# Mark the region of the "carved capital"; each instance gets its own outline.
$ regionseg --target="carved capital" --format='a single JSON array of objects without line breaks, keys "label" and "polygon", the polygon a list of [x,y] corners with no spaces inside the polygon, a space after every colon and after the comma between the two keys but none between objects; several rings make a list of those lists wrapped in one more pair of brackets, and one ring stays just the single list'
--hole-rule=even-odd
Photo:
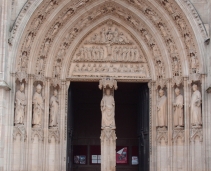
[{"label": "carved capital", "polygon": [[165,79],[158,79],[156,82],[156,88],[157,90],[159,86],[162,90],[166,85],[167,87],[167,80]]},{"label": "carved capital", "polygon": [[57,85],[60,89],[61,88],[62,82],[61,80],[57,78],[53,78],[52,80],[51,78],[51,83],[53,87],[57,87]]},{"label": "carved capital", "polygon": [[40,75],[35,75],[35,79],[34,82],[41,83],[44,85],[45,85],[46,78],[44,76]]},{"label": "carved capital", "polygon": [[177,86],[179,87],[183,82],[183,77],[177,76],[175,76],[172,80],[172,87],[176,85]]},{"label": "carved capital", "polygon": [[102,78],[99,82],[99,89],[101,89],[102,91],[102,89],[107,87],[112,88],[114,88],[116,91],[118,87],[117,86],[117,81],[113,78],[108,77],[106,78]]},{"label": "carved capital", "polygon": [[201,74],[195,73],[194,74],[190,74],[188,82],[188,84],[191,84],[195,82],[201,82]]},{"label": "carved capital", "polygon": [[16,72],[15,75],[16,79],[21,82],[23,82],[25,80],[26,83],[28,80],[28,74],[25,72]]}]

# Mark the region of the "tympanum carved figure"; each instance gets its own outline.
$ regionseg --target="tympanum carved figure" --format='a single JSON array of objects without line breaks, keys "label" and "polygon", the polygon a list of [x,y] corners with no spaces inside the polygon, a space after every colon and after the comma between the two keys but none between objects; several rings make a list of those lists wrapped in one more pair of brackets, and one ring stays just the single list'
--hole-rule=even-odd
[{"label": "tympanum carved figure", "polygon": [[102,127],[101,125],[102,129],[103,129],[107,127],[114,129],[115,129],[116,125],[115,127],[115,103],[114,98],[111,94],[111,91],[108,87],[105,91],[105,95],[104,95],[102,100],[101,103],[102,119]]},{"label": "tympanum carved figure", "polygon": [[42,95],[41,96],[42,87],[39,83],[36,88],[36,91],[33,97],[33,116],[32,123],[33,127],[41,126],[42,117],[44,112],[44,101]]},{"label": "tympanum carved figure", "polygon": [[59,109],[59,103],[58,98],[57,96],[58,92],[55,88],[54,93],[55,94],[51,97],[50,102],[50,117],[49,126],[52,127],[56,127],[57,125],[57,120]]},{"label": "tympanum carved figure", "polygon": [[175,92],[176,96],[174,104],[173,103],[174,109],[174,126],[178,128],[182,127],[184,126],[184,122],[183,109],[183,96],[181,94],[179,89],[177,88],[176,87]]},{"label": "tympanum carved figure", "polygon": [[16,125],[19,124],[23,124],[24,122],[25,111],[25,107],[27,103],[26,95],[25,95],[23,91],[24,91],[24,84],[21,84],[20,88],[16,93],[16,97],[15,104],[16,102],[15,113],[15,121],[14,121]]},{"label": "tympanum carved figure", "polygon": [[192,86],[193,90],[193,95],[192,93],[190,108],[191,106],[191,125],[193,126],[200,127],[202,124],[202,120],[201,105],[201,94],[196,84],[195,84]]},{"label": "tympanum carved figure", "polygon": [[159,128],[163,128],[167,127],[167,98],[164,94],[164,90],[160,89],[159,92],[159,96],[160,96],[158,100],[157,111],[157,127]]}]

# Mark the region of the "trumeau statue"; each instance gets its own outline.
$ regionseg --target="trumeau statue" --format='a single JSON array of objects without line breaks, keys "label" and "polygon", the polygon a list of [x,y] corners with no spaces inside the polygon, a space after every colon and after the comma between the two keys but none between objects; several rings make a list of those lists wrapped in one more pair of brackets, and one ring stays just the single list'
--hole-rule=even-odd
[{"label": "trumeau statue", "polygon": [[159,96],[160,96],[158,100],[157,111],[157,127],[163,128],[167,127],[167,98],[164,94],[164,90],[160,89],[159,92]]},{"label": "trumeau statue", "polygon": [[191,125],[193,126],[200,127],[202,125],[202,121],[201,106],[201,93],[200,93],[196,84],[195,84],[192,86],[193,90],[193,95],[192,93],[190,108],[191,106]]},{"label": "trumeau statue", "polygon": [[24,91],[24,84],[21,84],[20,88],[16,93],[16,99],[15,104],[16,102],[15,115],[15,121],[14,121],[16,125],[18,124],[22,124],[24,123],[25,107],[27,103],[26,96],[23,91]]},{"label": "trumeau statue", "polygon": [[178,128],[183,127],[184,125],[183,109],[183,97],[180,93],[180,91],[177,87],[175,90],[175,92],[176,96],[174,104],[173,103],[174,109],[174,126]]},{"label": "trumeau statue", "polygon": [[54,95],[51,97],[50,102],[50,117],[49,126],[52,127],[56,127],[57,125],[57,118],[59,110],[59,105],[58,96],[57,98],[58,91],[56,90],[54,90]]},{"label": "trumeau statue", "polygon": [[105,95],[104,95],[102,100],[101,103],[102,119],[102,126],[101,124],[102,129],[103,129],[107,127],[114,129],[116,128],[115,123],[115,118],[114,120],[115,114],[115,103],[114,98],[111,94],[111,92],[110,88],[106,88],[105,91]]},{"label": "trumeau statue", "polygon": [[37,127],[41,126],[41,122],[44,110],[44,101],[42,96],[41,93],[42,88],[40,84],[38,84],[36,88],[36,91],[33,97],[33,116],[32,123],[33,127],[39,126]]}]

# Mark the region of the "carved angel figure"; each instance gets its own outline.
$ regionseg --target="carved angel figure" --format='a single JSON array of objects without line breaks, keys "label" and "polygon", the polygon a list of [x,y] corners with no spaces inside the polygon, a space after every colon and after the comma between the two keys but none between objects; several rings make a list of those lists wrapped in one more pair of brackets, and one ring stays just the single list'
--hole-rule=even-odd
[{"label": "carved angel figure", "polygon": [[190,108],[191,106],[191,122],[192,126],[200,126],[202,125],[202,121],[201,106],[201,93],[200,93],[196,84],[195,84],[192,86],[193,90],[193,95],[192,93]]},{"label": "carved angel figure", "polygon": [[15,105],[16,103],[15,112],[15,124],[22,124],[24,123],[25,107],[27,103],[26,96],[23,91],[24,91],[24,84],[21,84],[20,89],[16,92],[16,96]]},{"label": "carved angel figure", "polygon": [[51,97],[50,102],[50,115],[49,126],[52,127],[56,127],[57,125],[57,120],[59,109],[59,103],[58,98],[57,96],[58,92],[55,88],[54,93],[55,94]]},{"label": "carved angel figure", "polygon": [[174,104],[173,103],[174,109],[174,126],[177,127],[183,127],[184,125],[183,109],[183,96],[181,94],[179,89],[177,88],[176,87],[175,92],[176,96]]},{"label": "carved angel figure", "polygon": [[115,129],[116,125],[115,127],[115,118],[114,120],[115,114],[115,103],[114,98],[111,94],[111,90],[108,88],[104,91],[106,92],[101,102],[102,121],[102,123],[101,128],[104,129],[105,127],[109,127],[113,129]]},{"label": "carved angel figure", "polygon": [[44,105],[43,98],[41,94],[42,87],[39,83],[36,88],[36,91],[33,97],[33,117],[32,121],[33,127],[36,126],[41,126],[41,122],[44,110]]}]

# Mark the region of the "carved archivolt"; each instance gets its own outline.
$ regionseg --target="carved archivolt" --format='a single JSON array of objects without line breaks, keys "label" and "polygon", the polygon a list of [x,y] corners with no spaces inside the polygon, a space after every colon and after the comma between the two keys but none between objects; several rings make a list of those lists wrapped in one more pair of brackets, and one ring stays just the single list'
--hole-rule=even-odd
[{"label": "carved archivolt", "polygon": [[[162,21],[162,18],[150,4],[151,3],[139,0],[132,1],[125,0],[125,2],[129,3],[140,10],[154,25],[163,37],[169,52],[172,63],[172,71],[174,76],[181,76],[181,68],[180,57],[178,56],[178,52],[177,47],[174,39],[169,31],[168,25],[166,25],[165,21]],[[49,30],[46,35],[45,39],[39,52],[37,65],[36,66],[36,74],[44,75],[45,67],[47,58],[46,54],[48,53],[54,38],[65,23],[75,15],[83,6],[95,1],[83,0],[79,1],[72,1],[62,11],[59,16],[51,26]],[[186,24],[187,23],[181,13],[179,8],[175,8],[176,5],[172,2],[164,0],[159,0],[160,3],[172,17],[172,18],[181,34],[184,38],[184,43],[187,48],[187,53],[189,57],[190,63],[190,73],[198,73],[200,64],[198,58],[194,43],[193,36]],[[60,1],[58,0],[52,0],[47,2],[44,4],[40,5],[40,12],[36,13],[36,17],[31,22],[31,27],[26,35],[25,40],[23,44],[21,49],[20,60],[18,63],[18,70],[27,70],[28,58],[30,54],[31,45],[41,26],[45,21],[49,14],[59,5]],[[135,28],[140,31],[148,42],[154,56],[160,55],[155,44],[151,40],[152,36],[148,34],[148,30],[139,26],[145,25],[140,22],[138,18],[133,16],[130,11],[123,10],[122,11],[118,4],[114,4],[107,8],[105,7],[97,11],[84,20],[81,20],[80,25],[84,26],[88,24],[87,20],[94,21],[95,16],[96,18],[103,14],[103,15],[108,14],[108,11],[123,19],[131,24]],[[155,63],[158,73],[164,68],[162,60],[156,59]],[[61,68],[62,60],[56,59],[54,65],[56,69]],[[64,50],[70,45],[62,43],[64,49],[60,51],[60,55],[65,55]],[[74,32],[78,32],[79,31],[78,27],[74,27]],[[203,33],[205,28],[201,27]],[[56,73],[57,77],[60,74]],[[194,62],[194,68],[192,60]],[[162,75],[158,75],[158,79],[159,77]],[[75,35],[71,35],[74,37]]]}]

